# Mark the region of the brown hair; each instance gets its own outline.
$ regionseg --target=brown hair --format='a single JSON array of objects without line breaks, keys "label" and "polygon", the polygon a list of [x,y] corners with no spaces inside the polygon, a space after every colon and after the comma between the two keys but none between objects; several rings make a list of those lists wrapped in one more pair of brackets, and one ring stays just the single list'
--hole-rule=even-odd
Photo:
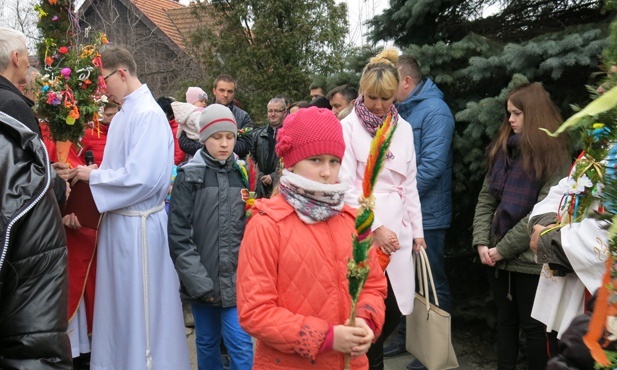
[{"label": "brown hair", "polygon": [[415,58],[409,55],[401,55],[398,60],[397,65],[401,77],[405,77],[409,75],[415,84],[419,84],[423,77],[419,64]]},{"label": "brown hair", "polygon": [[364,69],[359,84],[360,90],[363,95],[371,94],[381,97],[391,97],[397,94],[399,82],[399,74],[395,65],[398,59],[398,52],[394,48],[390,48],[383,51],[371,59]]},{"label": "brown hair", "polygon": [[219,82],[220,81],[222,81],[235,84],[234,85],[234,91],[237,91],[237,84],[235,79],[229,75],[225,74],[221,74],[223,75],[220,75],[215,79],[213,84],[213,88],[216,89]]},{"label": "brown hair", "polygon": [[111,69],[126,68],[131,76],[136,76],[136,71],[137,69],[135,61],[131,53],[126,49],[122,47],[115,45],[106,45],[104,49],[101,54],[102,67],[106,69]]},{"label": "brown hair", "polygon": [[560,126],[563,121],[561,116],[548,93],[540,83],[533,83],[520,86],[509,93],[504,104],[506,115],[500,128],[487,150],[488,155],[488,166],[489,172],[495,163],[495,159],[498,152],[507,153],[507,142],[513,131],[509,122],[509,116],[507,110],[507,101],[523,112],[524,119],[519,146],[520,154],[522,158],[525,171],[529,172],[532,168],[535,173],[536,180],[545,180],[549,178],[557,171],[561,169],[565,158],[569,155],[568,150],[568,135],[562,134],[558,137],[552,137],[538,129],[543,128],[553,132]]}]

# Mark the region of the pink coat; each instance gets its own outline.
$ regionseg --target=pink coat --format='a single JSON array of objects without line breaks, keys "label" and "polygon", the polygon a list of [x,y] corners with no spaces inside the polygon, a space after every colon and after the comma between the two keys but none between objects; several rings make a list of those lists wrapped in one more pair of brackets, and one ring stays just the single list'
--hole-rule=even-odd
[{"label": "pink coat", "polygon": [[[417,171],[412,128],[408,122],[400,117],[390,148],[390,154],[379,177],[374,189],[376,207],[373,230],[383,225],[397,234],[401,249],[392,254],[390,262],[386,270],[400,309],[403,315],[411,314],[413,307],[415,286],[412,250],[414,238],[423,237],[423,233],[421,207],[417,189],[416,175]],[[372,138],[358,118],[354,110],[340,123],[342,124],[346,148],[339,176],[341,182],[349,184],[351,188],[347,191],[345,202],[353,207],[358,207],[358,200]]]},{"label": "pink coat", "polygon": [[[252,218],[248,223],[240,250],[237,274],[237,305],[240,325],[252,336],[258,339],[254,360],[254,369],[344,369],[344,354],[333,351],[318,353],[330,326],[343,324],[350,314],[350,296],[348,292],[347,263],[352,255],[352,236],[354,232],[355,211],[347,206],[338,214],[325,221],[310,225],[305,224],[300,220],[295,211],[279,194],[270,199],[256,200]],[[376,325],[375,336],[379,335],[384,319],[384,299],[387,293],[385,276],[378,265],[375,254],[370,254],[370,273],[357,306],[357,316],[369,319]],[[352,369],[366,369],[369,363],[365,355],[352,360]]]}]

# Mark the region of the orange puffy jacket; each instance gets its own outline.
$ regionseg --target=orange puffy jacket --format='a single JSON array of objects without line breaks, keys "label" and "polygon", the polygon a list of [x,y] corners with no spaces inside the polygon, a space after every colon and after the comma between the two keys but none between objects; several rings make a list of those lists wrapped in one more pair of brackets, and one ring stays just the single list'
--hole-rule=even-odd
[{"label": "orange puffy jacket", "polygon": [[[350,315],[350,296],[348,290],[347,263],[352,254],[352,237],[355,233],[354,223],[355,211],[345,205],[341,212],[326,221],[308,225],[301,221],[294,210],[279,194],[270,199],[257,200],[252,211],[253,216],[248,223],[240,250],[237,277],[237,304],[240,324],[249,334],[258,339],[254,360],[254,369],[344,369],[344,355],[334,351],[318,353],[330,326],[343,324]],[[370,272],[357,306],[357,317],[369,319],[375,324],[375,336],[379,336],[384,319],[384,299],[387,293],[385,276],[378,265],[375,254],[370,252]],[[365,355],[352,360],[352,369],[368,369],[368,360]]]}]

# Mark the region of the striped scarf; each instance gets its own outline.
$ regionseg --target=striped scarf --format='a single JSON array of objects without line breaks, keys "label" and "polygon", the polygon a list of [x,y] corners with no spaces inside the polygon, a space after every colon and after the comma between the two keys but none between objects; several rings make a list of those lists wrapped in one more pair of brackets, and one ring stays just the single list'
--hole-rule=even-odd
[{"label": "striped scarf", "polygon": [[[364,98],[361,94],[356,100],[354,105],[355,111],[360,120],[363,124],[366,129],[370,134],[373,138],[375,136],[376,132],[381,126],[385,118],[385,114],[383,118],[377,116],[369,111],[364,102]],[[390,107],[389,112],[392,113],[392,121],[395,125],[398,121],[398,112],[393,103]]]}]

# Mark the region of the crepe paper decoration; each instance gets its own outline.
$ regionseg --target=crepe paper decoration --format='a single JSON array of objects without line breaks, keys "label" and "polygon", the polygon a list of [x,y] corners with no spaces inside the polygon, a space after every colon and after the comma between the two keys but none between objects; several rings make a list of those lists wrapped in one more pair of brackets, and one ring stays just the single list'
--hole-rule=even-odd
[{"label": "crepe paper decoration", "polygon": [[[393,120],[390,112],[384,122],[377,131],[372,141],[362,183],[362,193],[359,199],[360,206],[357,212],[355,224],[357,234],[353,239],[353,259],[348,260],[348,269],[349,291],[351,298],[351,309],[349,321],[349,326],[354,326],[356,317],[356,306],[360,295],[369,273],[368,253],[373,243],[371,228],[374,220],[374,212],[375,204],[373,194],[373,190],[384,164],[397,125]],[[349,368],[350,358],[346,355],[346,368]]]}]

